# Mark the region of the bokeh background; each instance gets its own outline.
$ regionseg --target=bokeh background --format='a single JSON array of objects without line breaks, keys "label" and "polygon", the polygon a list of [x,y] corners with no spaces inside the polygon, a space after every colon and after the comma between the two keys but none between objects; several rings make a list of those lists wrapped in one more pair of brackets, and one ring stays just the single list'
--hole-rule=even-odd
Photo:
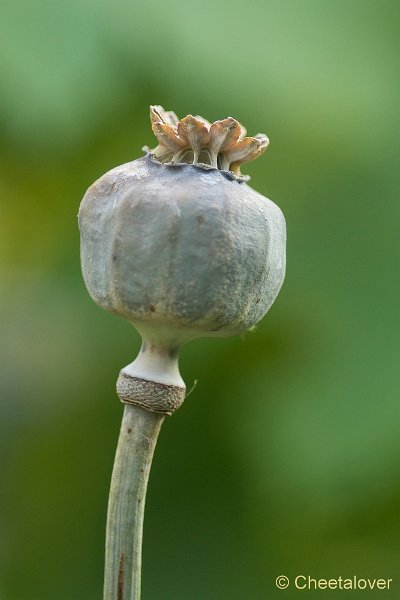
[{"label": "bokeh background", "polygon": [[[132,360],[141,342],[129,324],[100,310],[88,296],[81,278],[76,213],[85,189],[106,170],[140,156],[142,145],[155,143],[148,122],[148,104],[161,104],[183,116],[190,112],[214,120],[231,114],[246,125],[250,134],[265,130],[272,142],[265,156],[243,170],[252,176],[252,186],[278,203],[286,215],[288,227],[288,274],[281,294],[265,320],[243,339],[201,340],[188,345],[182,353],[181,370],[189,389],[196,378],[197,386],[182,408],[163,427],[152,470],[145,523],[143,594],[145,600],[275,600],[300,597],[301,591],[275,589],[277,575],[393,577],[391,592],[352,592],[352,598],[399,597],[400,579],[399,227],[399,3],[387,0],[286,0],[154,2],[74,0],[3,0],[0,19],[1,79],[1,185],[0,528],[0,599],[5,600],[97,600],[101,597],[104,532],[109,481],[122,410],[113,388],[120,368]],[[341,598],[344,591],[316,592],[313,598]]]}]

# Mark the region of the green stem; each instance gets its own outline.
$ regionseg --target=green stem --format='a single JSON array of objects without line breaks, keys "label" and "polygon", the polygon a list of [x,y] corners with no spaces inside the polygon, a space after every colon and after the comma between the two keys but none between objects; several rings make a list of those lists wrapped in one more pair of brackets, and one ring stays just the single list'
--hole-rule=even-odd
[{"label": "green stem", "polygon": [[107,517],[104,594],[104,600],[140,600],[142,535],[146,492],[152,459],[158,435],[164,418],[163,414],[148,411],[137,406],[126,404],[124,412],[112,476]]}]

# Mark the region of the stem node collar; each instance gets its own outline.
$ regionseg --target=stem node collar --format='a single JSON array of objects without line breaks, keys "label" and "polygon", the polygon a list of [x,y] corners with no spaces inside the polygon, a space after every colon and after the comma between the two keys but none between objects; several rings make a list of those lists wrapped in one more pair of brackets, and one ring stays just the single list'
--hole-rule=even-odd
[{"label": "stem node collar", "polygon": [[186,388],[147,380],[132,376],[121,370],[118,378],[116,387],[118,396],[123,403],[135,405],[152,412],[170,415],[181,406],[185,398]]}]

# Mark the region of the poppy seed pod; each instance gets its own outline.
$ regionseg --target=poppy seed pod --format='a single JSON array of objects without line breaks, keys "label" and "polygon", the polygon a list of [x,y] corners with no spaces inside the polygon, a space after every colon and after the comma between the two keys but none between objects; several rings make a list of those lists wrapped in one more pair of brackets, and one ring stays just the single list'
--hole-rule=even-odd
[{"label": "poppy seed pod", "polygon": [[[121,372],[117,387],[121,399],[155,411],[170,413],[183,401],[185,387],[178,370],[178,352],[184,343],[201,336],[228,336],[241,333],[256,324],[270,308],[284,280],[286,231],[283,214],[275,204],[252,189],[240,172],[240,165],[262,153],[269,143],[266,136],[245,137],[245,131],[237,121],[230,118],[210,124],[200,117],[189,116],[179,121],[176,114],[151,106],[152,128],[160,144],[143,157],[113,169],[96,181],[88,190],[80,205],[81,257],[84,280],[93,299],[104,309],[130,320],[141,334],[143,342],[139,356]],[[157,396],[164,396],[167,390],[167,403],[157,400]]]}]

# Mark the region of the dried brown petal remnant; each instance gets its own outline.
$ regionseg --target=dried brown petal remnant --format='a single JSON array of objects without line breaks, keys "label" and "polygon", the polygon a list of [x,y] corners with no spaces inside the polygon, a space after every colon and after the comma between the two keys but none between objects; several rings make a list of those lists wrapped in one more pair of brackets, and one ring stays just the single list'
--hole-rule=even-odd
[{"label": "dried brown petal remnant", "polygon": [[175,113],[171,111],[165,111],[162,106],[150,106],[150,114],[152,129],[158,140],[158,146],[151,151],[157,160],[164,163],[185,163],[205,165],[222,170],[228,170],[234,173],[237,177],[241,177],[240,166],[244,163],[253,160],[262,154],[266,149],[269,143],[268,137],[264,134],[258,134],[253,137],[246,137],[246,131],[237,120],[231,117],[210,123],[202,117],[189,115],[179,120]]}]

